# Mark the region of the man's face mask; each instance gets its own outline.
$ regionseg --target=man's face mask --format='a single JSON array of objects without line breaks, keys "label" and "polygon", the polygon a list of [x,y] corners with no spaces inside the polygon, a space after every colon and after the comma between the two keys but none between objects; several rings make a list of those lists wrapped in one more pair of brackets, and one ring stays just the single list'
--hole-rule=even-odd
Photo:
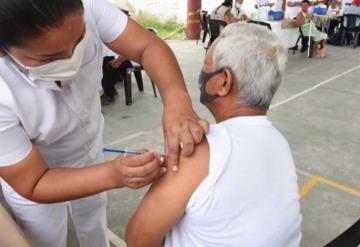
[{"label": "man's face mask", "polygon": [[200,95],[200,102],[203,104],[209,103],[213,101],[214,99],[218,97],[218,95],[211,95],[207,93],[206,92],[206,85],[209,80],[215,75],[223,72],[224,71],[223,67],[222,69],[220,69],[210,73],[207,73],[202,70],[201,70],[198,82],[199,83]]},{"label": "man's face mask", "polygon": [[88,35],[87,30],[83,38],[76,46],[73,53],[72,57],[68,59],[63,59],[54,61],[40,66],[34,67],[26,66],[21,63],[13,56],[8,52],[9,56],[20,66],[27,72],[30,79],[34,81],[35,80],[52,81],[64,81],[62,82],[73,80],[79,72],[85,51]]}]

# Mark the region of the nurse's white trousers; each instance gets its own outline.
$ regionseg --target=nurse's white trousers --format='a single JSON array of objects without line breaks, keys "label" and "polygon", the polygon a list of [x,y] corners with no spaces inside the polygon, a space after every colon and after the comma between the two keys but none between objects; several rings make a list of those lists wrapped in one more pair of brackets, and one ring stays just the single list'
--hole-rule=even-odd
[{"label": "nurse's white trousers", "polygon": [[24,198],[16,192],[2,180],[1,184],[5,200],[7,201],[18,224],[22,229],[34,247],[66,247],[67,237],[67,208],[70,209],[71,216],[76,229],[78,239],[81,247],[109,247],[109,242],[106,233],[107,229],[106,208],[106,204],[107,200],[105,192],[85,198],[62,203],[50,204],[39,204],[28,200]]}]

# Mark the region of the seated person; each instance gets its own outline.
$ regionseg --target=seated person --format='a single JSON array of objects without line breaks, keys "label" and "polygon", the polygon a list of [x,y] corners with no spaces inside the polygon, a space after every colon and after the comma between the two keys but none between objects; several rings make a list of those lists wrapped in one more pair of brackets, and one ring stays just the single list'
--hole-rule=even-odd
[{"label": "seated person", "polygon": [[334,16],[339,14],[340,13],[341,5],[337,0],[331,0],[329,3],[328,9],[328,13],[331,13],[328,15],[334,15]]},{"label": "seated person", "polygon": [[340,16],[341,15],[343,15],[346,8],[346,7],[351,5],[353,1],[354,0],[340,0],[341,6]]},{"label": "seated person", "polygon": [[143,246],[177,246],[181,247],[204,246],[265,247],[298,247],[301,239],[301,219],[296,170],[290,149],[286,140],[265,116],[281,80],[287,57],[287,51],[273,32],[260,25],[244,23],[235,23],[227,26],[219,37],[208,50],[199,80],[201,94],[200,100],[211,111],[217,123],[212,125],[207,136],[197,147],[191,158],[181,155],[179,168],[177,172],[170,171],[154,184],[144,198],[127,226],[126,237],[128,247]]},{"label": "seated person", "polygon": [[265,7],[271,7],[275,5],[274,3],[270,3],[269,0],[255,0],[255,8],[258,8],[262,6]]},{"label": "seated person", "polygon": [[295,0],[291,1],[287,1],[286,8],[286,17],[289,19],[296,19],[296,17],[301,11],[301,1],[303,0]]},{"label": "seated person", "polygon": [[103,47],[104,51],[103,64],[102,68],[103,70],[103,76],[101,82],[103,90],[103,94],[101,96],[101,105],[104,106],[109,105],[115,102],[115,99],[118,94],[115,87],[116,83],[124,79],[126,75],[127,68],[131,68],[132,66],[131,62],[125,57],[119,56],[106,47]]},{"label": "seated person", "polygon": [[[317,30],[316,26],[314,22],[314,18],[313,14],[309,11],[310,4],[309,0],[303,0],[301,4],[301,8],[302,10],[298,15],[296,18],[296,22],[297,26],[301,27],[301,29],[303,36],[308,37],[312,37],[314,40],[314,49],[315,57],[320,58],[324,58],[326,57],[325,48],[325,44],[328,37],[327,34]],[[304,51],[303,48],[302,51]]]},{"label": "seated person", "polygon": [[350,3],[352,4],[348,4],[344,6],[343,15],[347,14],[351,14],[360,15],[360,0],[354,0]]},{"label": "seated person", "polygon": [[[360,15],[360,0],[353,0],[351,4],[349,5],[345,5],[343,13],[344,15],[351,14],[356,15]],[[352,43],[350,42],[354,41],[354,37],[351,34],[347,33],[346,36],[347,43]],[[355,24],[355,26],[360,26],[360,19],[358,18],[357,17]],[[345,28],[347,25],[347,19],[344,19],[343,24]],[[358,45],[360,45],[360,42],[358,38]]]},{"label": "seated person", "polygon": [[335,30],[335,28],[339,26],[340,23],[339,18],[337,18],[340,12],[340,7],[341,7],[340,3],[336,0],[331,0],[329,5],[327,15],[331,18],[329,23],[328,34],[329,36],[333,34]]},{"label": "seated person", "polygon": [[231,11],[232,14],[236,21],[239,21],[248,20],[248,18],[245,13],[244,9],[242,8],[243,0],[236,0],[234,5]]},{"label": "seated person", "polygon": [[255,0],[255,6],[254,6],[256,10],[254,13],[255,13],[255,15],[252,19],[265,22],[269,20],[269,16],[268,14],[270,9],[274,11],[279,11],[277,10],[279,9],[275,8],[275,4],[271,2],[270,4],[269,0]]},{"label": "seated person", "polygon": [[233,3],[233,1],[231,0],[224,0],[224,2],[219,6],[215,8],[212,12],[210,16],[211,19],[215,19],[223,21],[227,23],[228,24],[235,22],[234,16],[232,15],[231,11]]}]

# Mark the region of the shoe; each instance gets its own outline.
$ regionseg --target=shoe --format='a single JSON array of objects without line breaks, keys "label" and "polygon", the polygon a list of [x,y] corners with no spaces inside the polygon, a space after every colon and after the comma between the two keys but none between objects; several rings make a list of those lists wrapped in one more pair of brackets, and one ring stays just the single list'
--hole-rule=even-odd
[{"label": "shoe", "polygon": [[101,104],[101,106],[105,106],[113,104],[115,101],[115,96],[111,97],[105,94],[104,94],[100,96]]},{"label": "shoe", "polygon": [[307,50],[308,46],[302,46],[300,50],[301,53],[303,53]]}]

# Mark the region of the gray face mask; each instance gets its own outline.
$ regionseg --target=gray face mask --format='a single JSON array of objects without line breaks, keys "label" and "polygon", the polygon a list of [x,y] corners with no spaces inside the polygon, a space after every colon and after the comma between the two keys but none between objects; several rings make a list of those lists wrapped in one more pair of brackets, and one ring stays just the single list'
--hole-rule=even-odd
[{"label": "gray face mask", "polygon": [[209,103],[213,101],[214,99],[218,97],[218,95],[211,95],[207,93],[206,92],[206,85],[209,80],[215,75],[223,72],[225,70],[222,68],[220,69],[210,73],[207,73],[202,70],[201,70],[198,82],[199,83],[200,95],[200,102],[203,104]]}]

